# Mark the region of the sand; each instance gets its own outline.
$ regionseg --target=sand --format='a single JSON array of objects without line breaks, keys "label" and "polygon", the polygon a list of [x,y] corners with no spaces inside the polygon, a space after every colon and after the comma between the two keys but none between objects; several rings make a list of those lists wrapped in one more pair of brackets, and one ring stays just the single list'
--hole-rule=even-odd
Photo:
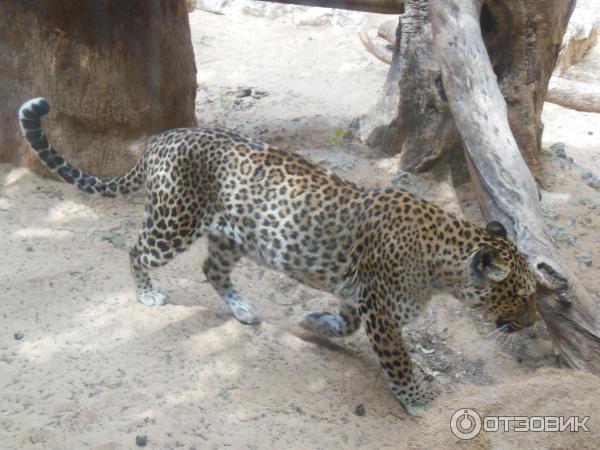
[{"label": "sand", "polygon": [[[204,239],[155,274],[160,285],[170,291],[171,304],[150,309],[136,302],[129,272],[127,247],[133,243],[142,216],[142,196],[112,199],[89,196],[61,183],[37,177],[27,171],[0,164],[0,344],[0,449],[136,449],[136,437],[146,436],[147,449],[285,449],[522,448],[600,448],[599,377],[558,369],[543,323],[505,343],[487,339],[494,325],[478,308],[469,308],[450,296],[437,296],[417,323],[405,332],[415,359],[441,394],[428,411],[416,418],[406,416],[390,392],[362,330],[352,337],[330,343],[312,339],[295,328],[294,318],[310,310],[335,309],[336,299],[243,259],[233,277],[243,294],[257,302],[265,317],[259,327],[238,324],[205,279],[200,267],[207,251]],[[407,175],[398,170],[396,159],[337,139],[336,132],[376,102],[388,68],[363,50],[353,22],[341,26],[299,27],[287,18],[267,19],[226,10],[224,16],[197,11],[190,15],[198,69],[198,118],[205,125],[224,125],[303,154],[366,186],[400,185],[475,221],[481,221],[467,181],[456,189],[435,174]],[[600,292],[597,267],[600,262],[600,193],[584,183],[582,169],[600,171],[600,115],[579,113],[548,104],[544,114],[546,147],[562,141],[568,160],[552,150],[544,154],[543,202],[558,245],[597,300]],[[450,433],[450,416],[460,408],[474,408],[486,415],[589,415],[589,433],[485,433],[472,441],[459,441]],[[238,87],[251,87],[255,97],[237,97]],[[596,49],[586,63],[595,71],[600,60]],[[370,16],[371,26],[387,17]],[[576,260],[583,254],[590,256],[590,264]]]}]

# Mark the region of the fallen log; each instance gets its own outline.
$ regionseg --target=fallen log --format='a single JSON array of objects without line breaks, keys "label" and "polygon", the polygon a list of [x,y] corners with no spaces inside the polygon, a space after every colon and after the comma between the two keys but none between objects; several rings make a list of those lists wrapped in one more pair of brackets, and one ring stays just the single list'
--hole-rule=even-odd
[{"label": "fallen log", "polygon": [[557,104],[561,106],[579,111],[600,113],[600,88],[590,84],[566,79],[554,76],[550,81],[545,101]]},{"label": "fallen log", "polygon": [[391,64],[393,55],[392,51],[384,48],[373,43],[367,33],[365,29],[359,30],[359,37],[366,50],[382,62],[386,64]]},{"label": "fallen log", "polygon": [[386,14],[401,14],[404,10],[404,0],[258,0],[278,3],[305,6],[319,7],[341,9]]},{"label": "fallen log", "polygon": [[[598,323],[600,308],[592,299],[575,276],[561,261],[544,224],[536,183],[520,152],[508,122],[506,102],[501,92],[484,43],[480,25],[482,0],[430,0],[430,17],[432,28],[434,53],[441,69],[443,87],[457,128],[462,139],[470,171],[477,193],[479,205],[486,217],[501,221],[511,233],[515,244],[525,255],[541,287],[538,299],[538,309],[546,324],[561,363],[570,367],[596,372],[600,371],[600,329]],[[568,18],[570,2],[560,2]]]}]

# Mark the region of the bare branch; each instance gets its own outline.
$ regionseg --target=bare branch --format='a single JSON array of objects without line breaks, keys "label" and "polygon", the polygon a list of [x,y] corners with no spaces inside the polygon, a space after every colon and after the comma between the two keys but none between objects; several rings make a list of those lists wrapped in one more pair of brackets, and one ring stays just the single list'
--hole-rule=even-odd
[{"label": "bare branch", "polygon": [[589,84],[561,78],[556,76],[551,78],[545,101],[557,104],[564,107],[580,111],[600,113],[600,89]]},{"label": "bare branch", "polygon": [[388,14],[401,14],[404,10],[404,0],[258,0],[261,1],[268,1],[276,3],[291,4],[298,5],[341,9]]}]

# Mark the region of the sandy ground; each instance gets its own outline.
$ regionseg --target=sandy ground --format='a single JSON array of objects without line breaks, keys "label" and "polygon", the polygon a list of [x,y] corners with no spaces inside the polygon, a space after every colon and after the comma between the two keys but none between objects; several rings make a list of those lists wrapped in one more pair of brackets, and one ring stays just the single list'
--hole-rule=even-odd
[{"label": "sandy ground", "polygon": [[[441,397],[419,418],[406,417],[394,399],[362,332],[337,342],[317,342],[294,328],[294,317],[310,310],[334,309],[336,300],[244,259],[233,276],[241,291],[261,307],[265,320],[258,326],[245,326],[235,321],[205,280],[200,267],[206,252],[204,240],[155,274],[160,285],[170,291],[171,303],[161,308],[147,308],[135,302],[126,249],[134,240],[143,209],[141,196],[113,199],[91,197],[61,183],[39,178],[25,171],[0,164],[0,304],[0,449],[135,449],[137,436],[146,436],[148,449],[322,449],[345,448],[386,449],[471,448],[600,448],[599,377],[553,368],[556,360],[542,323],[513,340],[500,342],[485,338],[494,328],[478,308],[468,308],[452,297],[436,297],[420,320],[405,332],[413,355]],[[468,181],[458,185],[435,173],[416,176],[399,172],[396,160],[338,140],[335,133],[375,103],[388,69],[364,51],[352,27],[298,27],[285,18],[270,20],[227,12],[224,16],[197,11],[190,15],[199,71],[198,118],[205,125],[225,125],[303,154],[366,186],[400,185],[475,221],[480,220]],[[600,192],[588,186],[580,174],[588,169],[600,174],[600,115],[574,112],[549,104],[544,114],[546,148],[542,182],[544,208],[558,244],[597,300],[600,295],[597,266],[600,262]],[[460,408],[474,408],[486,415],[589,415],[588,433],[484,433],[472,441],[459,442],[450,432],[450,416]],[[586,63],[596,71],[600,57],[596,49]],[[239,87],[250,87],[254,96],[238,97]]]}]

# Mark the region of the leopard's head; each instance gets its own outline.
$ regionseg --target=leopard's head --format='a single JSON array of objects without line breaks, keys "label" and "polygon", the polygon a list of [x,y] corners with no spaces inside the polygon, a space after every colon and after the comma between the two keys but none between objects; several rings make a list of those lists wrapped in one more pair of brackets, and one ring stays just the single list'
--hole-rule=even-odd
[{"label": "leopard's head", "polygon": [[536,290],[536,281],[525,259],[512,243],[508,241],[505,228],[498,222],[491,222],[486,228],[484,235],[469,257],[468,282],[462,284],[459,294],[461,297],[478,298],[496,319],[496,325],[506,331],[517,331],[533,325],[537,315],[535,294]]}]

